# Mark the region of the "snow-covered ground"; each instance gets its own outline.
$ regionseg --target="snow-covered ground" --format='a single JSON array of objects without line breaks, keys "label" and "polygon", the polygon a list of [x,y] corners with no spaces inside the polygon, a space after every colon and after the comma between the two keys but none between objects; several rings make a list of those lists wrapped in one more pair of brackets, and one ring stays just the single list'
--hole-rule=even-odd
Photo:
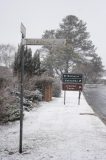
[{"label": "snow-covered ground", "polygon": [[25,113],[24,121],[23,146],[23,153],[21,154],[18,153],[19,143],[19,122],[9,123],[8,125],[0,126],[0,160],[106,160],[106,127],[87,104],[83,95],[81,95],[81,101],[79,106],[78,103],[78,92],[66,92],[66,105],[64,105],[64,99],[63,95],[59,98],[55,98],[50,102],[42,102],[39,108],[34,109],[31,111]]}]

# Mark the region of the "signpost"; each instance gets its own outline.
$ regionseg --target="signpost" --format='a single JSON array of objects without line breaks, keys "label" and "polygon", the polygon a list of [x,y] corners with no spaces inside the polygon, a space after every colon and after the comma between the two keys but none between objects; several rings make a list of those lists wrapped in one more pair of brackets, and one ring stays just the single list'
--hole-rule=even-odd
[{"label": "signpost", "polygon": [[19,153],[22,153],[22,145],[23,131],[23,84],[24,70],[24,47],[23,43],[22,43],[24,39],[26,36],[26,30],[25,26],[21,23],[21,31],[22,35],[21,44],[21,73],[20,88],[20,93],[21,91],[20,98],[20,130],[19,145]]},{"label": "signpost", "polygon": [[[70,74],[66,73],[68,74],[63,74],[62,80],[63,84],[62,82],[62,89],[65,91],[63,92],[68,91],[79,91],[79,95],[78,100],[79,98],[78,104],[80,104],[80,100],[81,92],[83,89],[83,84],[82,86],[83,79],[83,75],[81,74]],[[63,95],[65,96],[65,94]],[[65,101],[65,97],[64,98]],[[65,105],[65,102],[64,103]]]},{"label": "signpost", "polygon": [[64,84],[64,82],[62,86],[63,90],[67,91],[65,90],[70,91],[82,91],[82,84]]},{"label": "signpost", "polygon": [[27,45],[65,45],[66,44],[66,40],[64,39],[25,39],[26,46]]},{"label": "signpost", "polygon": [[71,90],[75,91],[74,90],[76,91],[79,90],[77,91],[81,90],[82,92],[82,84],[83,78],[82,74],[63,74],[62,81],[63,82],[62,85],[63,90]]},{"label": "signpost", "polygon": [[63,74],[63,83],[73,84],[73,83],[77,84],[81,84],[82,82],[82,74]]},{"label": "signpost", "polygon": [[61,45],[65,45],[66,44],[66,40],[64,39],[29,39],[27,38],[26,40],[26,30],[25,26],[21,23],[21,27],[20,28],[22,36],[21,43],[21,79],[20,84],[21,88],[20,103],[20,132],[19,147],[19,153],[22,153],[22,148],[23,132],[23,85],[24,69],[24,46],[27,45],[59,45],[57,46]]},{"label": "signpost", "polygon": [[22,22],[21,25],[20,29],[22,34],[22,38],[25,38],[26,36],[26,29],[24,25],[23,24]]}]

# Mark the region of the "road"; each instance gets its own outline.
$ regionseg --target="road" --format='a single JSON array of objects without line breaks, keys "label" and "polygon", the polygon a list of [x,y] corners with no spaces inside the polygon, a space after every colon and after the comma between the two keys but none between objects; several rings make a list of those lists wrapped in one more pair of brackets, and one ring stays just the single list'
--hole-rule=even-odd
[{"label": "road", "polygon": [[95,112],[106,125],[106,85],[96,85],[92,86],[94,85],[90,86],[92,85],[88,85],[84,87],[84,94],[86,99],[88,103],[92,108]]}]

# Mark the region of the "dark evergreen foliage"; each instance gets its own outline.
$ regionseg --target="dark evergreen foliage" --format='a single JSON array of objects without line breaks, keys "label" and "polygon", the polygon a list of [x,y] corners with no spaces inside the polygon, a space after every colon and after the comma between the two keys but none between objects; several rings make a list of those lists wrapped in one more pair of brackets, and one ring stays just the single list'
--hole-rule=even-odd
[{"label": "dark evergreen foliage", "polygon": [[28,50],[27,46],[24,52],[24,71],[25,75],[30,76],[28,77],[32,76],[33,72],[32,74],[33,70],[32,72],[32,52],[30,48]]},{"label": "dark evergreen foliage", "polygon": [[38,50],[37,50],[34,55],[32,61],[32,65],[33,75],[40,75],[40,54]]}]

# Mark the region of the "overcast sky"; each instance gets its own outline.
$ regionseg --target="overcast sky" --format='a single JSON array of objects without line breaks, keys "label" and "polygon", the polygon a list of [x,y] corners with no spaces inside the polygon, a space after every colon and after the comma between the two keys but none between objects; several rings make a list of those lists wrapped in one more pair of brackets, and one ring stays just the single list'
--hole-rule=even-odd
[{"label": "overcast sky", "polygon": [[7,44],[8,43],[12,44],[16,46],[20,43],[21,38],[20,27],[21,21],[25,25],[27,34],[27,38],[41,38],[42,35],[46,29],[57,29],[62,21],[62,19],[66,17],[68,15],[74,15],[81,19],[85,22],[87,23],[87,31],[90,33],[91,37],[90,39],[94,42],[93,43],[97,48],[97,54],[102,58],[103,64],[106,68],[106,38],[106,31],[105,33],[106,27],[106,0],[0,0],[0,44],[3,43]]}]

